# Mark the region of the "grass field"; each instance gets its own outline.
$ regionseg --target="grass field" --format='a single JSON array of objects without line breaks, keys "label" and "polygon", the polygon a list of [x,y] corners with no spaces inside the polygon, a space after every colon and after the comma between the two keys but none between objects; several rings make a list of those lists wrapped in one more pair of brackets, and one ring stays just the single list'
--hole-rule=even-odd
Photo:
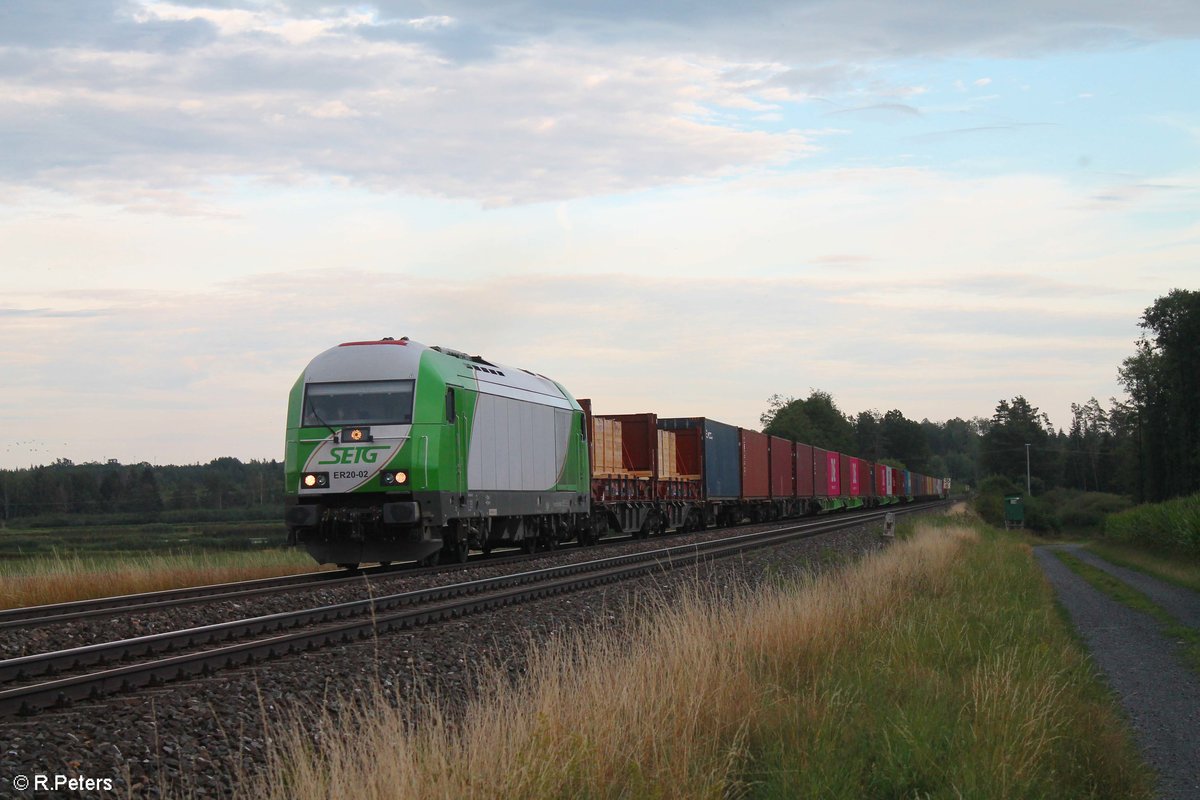
[{"label": "grass field", "polygon": [[282,546],[287,535],[282,522],[245,521],[241,522],[174,523],[152,523],[136,525],[100,525],[94,526],[28,529],[18,528],[0,529],[0,562],[51,557],[63,553],[107,555],[164,552],[223,550],[251,550]]},{"label": "grass field", "polygon": [[960,516],[921,524],[908,539],[843,569],[767,588],[700,591],[657,612],[532,650],[528,668],[517,685],[498,671],[462,717],[409,719],[381,698],[353,717],[314,726],[282,723],[271,733],[276,755],[271,775],[247,794],[278,798],[376,797],[821,798],[899,797],[1149,798],[1149,776],[1135,755],[1115,708],[1068,629],[1026,545]]},{"label": "grass field", "polygon": [[249,551],[229,550],[204,552],[119,554],[59,554],[14,560],[0,558],[0,608],[10,608],[207,584],[313,571],[319,566],[303,551],[272,548]]}]

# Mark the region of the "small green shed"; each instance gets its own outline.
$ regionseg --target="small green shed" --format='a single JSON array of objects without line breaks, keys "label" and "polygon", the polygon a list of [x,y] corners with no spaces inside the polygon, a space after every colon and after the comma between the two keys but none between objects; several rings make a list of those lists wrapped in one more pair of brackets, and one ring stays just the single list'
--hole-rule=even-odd
[{"label": "small green shed", "polygon": [[1008,495],[1004,497],[1004,519],[1006,528],[1023,528],[1024,522],[1024,504],[1022,495]]}]

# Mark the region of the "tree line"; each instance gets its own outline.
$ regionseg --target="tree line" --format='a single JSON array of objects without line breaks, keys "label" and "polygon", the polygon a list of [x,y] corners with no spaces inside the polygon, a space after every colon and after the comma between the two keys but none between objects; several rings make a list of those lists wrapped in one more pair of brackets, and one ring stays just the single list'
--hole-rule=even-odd
[{"label": "tree line", "polygon": [[243,462],[235,458],[221,457],[206,464],[157,466],[146,463],[127,465],[113,461],[76,464],[67,459],[58,459],[53,464],[25,469],[0,469],[0,520],[6,523],[22,521],[66,522],[117,516],[130,520],[153,521],[163,518],[176,519],[249,516],[248,511],[259,510],[262,516],[278,515],[283,499],[283,464],[276,460]]},{"label": "tree line", "polygon": [[1071,405],[1071,418],[1066,428],[1055,428],[1048,416],[1021,395],[999,401],[992,416],[934,422],[909,420],[899,410],[843,413],[829,393],[814,389],[806,399],[772,396],[760,422],[768,433],[937,476],[949,476],[954,483],[976,486],[987,476],[1000,476],[1023,488],[1028,477],[1034,496],[1057,487],[1127,495],[1138,501],[1156,501],[1200,491],[1200,292],[1176,289],[1155,301],[1141,317],[1142,337],[1135,343],[1135,354],[1125,360],[1117,373],[1130,398],[1110,398],[1106,408],[1095,398]]}]

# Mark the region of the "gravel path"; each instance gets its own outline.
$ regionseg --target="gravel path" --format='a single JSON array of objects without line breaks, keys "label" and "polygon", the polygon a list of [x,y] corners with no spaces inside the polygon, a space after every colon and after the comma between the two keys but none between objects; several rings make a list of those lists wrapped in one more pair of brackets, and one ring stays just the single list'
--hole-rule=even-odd
[{"label": "gravel path", "polygon": [[1065,545],[1060,548],[1088,564],[1096,567],[1121,580],[1144,594],[1151,600],[1164,609],[1187,627],[1200,631],[1200,594],[1187,588],[1168,583],[1136,570],[1114,564],[1085,549],[1080,545]]},{"label": "gravel path", "polygon": [[1200,679],[1180,661],[1178,645],[1163,636],[1159,623],[1147,614],[1132,609],[1108,597],[1071,570],[1050,551],[1058,548],[1036,547],[1034,553],[1071,620],[1088,645],[1094,661],[1120,699],[1145,758],[1158,774],[1157,795],[1165,800],[1193,800],[1200,795]]},{"label": "gravel path", "polygon": [[[774,581],[799,572],[839,565],[880,546],[878,522],[696,566],[381,637],[377,640],[335,647],[219,674],[210,679],[173,683],[163,688],[23,720],[0,720],[0,796],[11,796],[14,776],[42,774],[114,778],[115,796],[156,797],[164,790],[173,796],[206,797],[229,796],[247,777],[262,773],[271,724],[303,725],[325,712],[337,715],[350,703],[383,690],[394,702],[415,709],[429,699],[422,689],[435,684],[443,705],[461,704],[478,686],[478,665],[489,661],[514,677],[522,673],[529,646],[589,625],[614,623],[633,606],[693,586]],[[82,796],[112,796],[84,792]]]}]

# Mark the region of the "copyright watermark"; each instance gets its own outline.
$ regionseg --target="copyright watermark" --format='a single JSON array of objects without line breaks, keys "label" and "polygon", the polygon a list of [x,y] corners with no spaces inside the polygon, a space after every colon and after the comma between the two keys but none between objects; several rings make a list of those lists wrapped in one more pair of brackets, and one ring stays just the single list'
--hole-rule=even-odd
[{"label": "copyright watermark", "polygon": [[23,792],[31,789],[36,792],[45,791],[113,791],[114,783],[113,778],[94,778],[82,776],[35,774],[31,776],[22,774],[13,777],[12,786],[15,790]]}]

